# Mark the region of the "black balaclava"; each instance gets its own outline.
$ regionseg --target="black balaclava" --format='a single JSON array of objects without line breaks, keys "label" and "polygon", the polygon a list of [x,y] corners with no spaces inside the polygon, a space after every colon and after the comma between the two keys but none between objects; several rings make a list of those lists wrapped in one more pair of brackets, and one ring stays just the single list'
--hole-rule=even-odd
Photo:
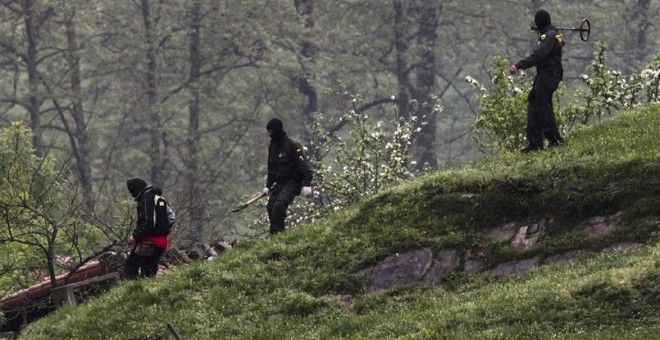
[{"label": "black balaclava", "polygon": [[127,181],[127,187],[132,196],[135,198],[147,187],[147,183],[142,179],[138,177],[134,177],[136,178],[132,178]]},{"label": "black balaclava", "polygon": [[277,142],[281,141],[286,134],[284,130],[283,129],[283,124],[281,120],[277,118],[272,118],[267,124],[266,129],[272,131],[271,136],[271,140]]},{"label": "black balaclava", "polygon": [[550,15],[547,11],[543,10],[539,10],[535,13],[534,20],[535,24],[538,30],[540,31],[551,25],[551,19]]}]

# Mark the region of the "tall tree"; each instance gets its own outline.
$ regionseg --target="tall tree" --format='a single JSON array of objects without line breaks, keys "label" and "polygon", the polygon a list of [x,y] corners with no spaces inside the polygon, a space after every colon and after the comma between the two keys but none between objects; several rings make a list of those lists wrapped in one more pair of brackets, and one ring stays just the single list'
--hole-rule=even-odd
[{"label": "tall tree", "polygon": [[[190,204],[191,223],[196,231],[195,235],[203,235],[204,222],[202,218],[204,211],[201,199],[199,178],[200,174],[198,146],[200,139],[200,84],[202,56],[201,55],[201,34],[200,30],[201,24],[201,5],[198,1],[194,1],[190,7],[189,22],[190,84],[189,89],[191,97],[189,107],[188,143],[187,144],[189,153],[187,167],[188,173],[187,180],[189,191],[189,195],[188,200]],[[202,241],[198,236],[196,242]]]},{"label": "tall tree", "polygon": [[421,105],[416,109],[417,120],[428,122],[427,127],[420,132],[415,141],[417,157],[417,169],[421,171],[426,164],[433,169],[437,169],[438,165],[436,148],[437,118],[434,113],[434,107],[436,104],[433,99],[435,87],[436,72],[436,50],[437,42],[438,18],[442,9],[441,7],[434,4],[430,4],[422,3],[418,8],[419,13],[417,42],[419,46],[419,53],[420,61],[415,68],[415,77],[416,81],[412,87],[411,91],[413,99]]},{"label": "tall tree", "polygon": [[633,61],[625,64],[624,71],[630,72],[639,71],[639,66],[635,67],[635,65],[643,65],[649,62],[649,39],[652,33],[653,22],[660,16],[660,6],[653,11],[651,4],[651,0],[637,0],[632,3],[629,10],[624,15],[628,27],[629,39],[625,39],[625,51],[632,51]]},{"label": "tall tree", "polygon": [[[311,126],[314,119],[313,114],[318,112],[318,92],[314,84],[315,80],[316,64],[315,60],[318,48],[313,38],[314,32],[314,0],[294,0],[296,12],[303,27],[302,39],[299,43],[300,50],[297,54],[297,59],[300,65],[300,73],[292,75],[292,81],[297,87],[298,91],[302,94],[306,101],[301,111],[302,121],[307,128],[303,130],[303,137],[305,141],[310,141],[312,132]],[[315,155],[314,149],[311,154]]]},{"label": "tall tree", "polygon": [[33,135],[33,141],[34,151],[37,156],[43,156],[44,152],[42,117],[42,104],[46,99],[41,81],[39,67],[54,55],[43,51],[48,47],[41,46],[42,40],[42,34],[46,31],[45,27],[49,22],[53,11],[53,7],[38,7],[36,0],[16,1],[3,1],[1,4],[7,12],[11,14],[13,20],[8,21],[14,25],[12,32],[18,33],[18,37],[4,36],[1,43],[3,56],[7,59],[3,64],[12,68],[17,72],[16,82],[20,82],[22,72],[26,72],[27,85],[24,92],[17,88],[18,84],[14,86],[13,96],[2,98],[3,102],[8,102],[19,105],[27,111]]},{"label": "tall tree", "polygon": [[74,8],[71,13],[65,13],[64,23],[65,29],[67,46],[65,55],[69,72],[70,98],[71,103],[68,111],[74,123],[74,126],[70,126],[67,121],[64,110],[59,104],[56,98],[52,99],[61,117],[66,132],[69,137],[72,153],[74,157],[76,173],[81,185],[84,205],[85,205],[86,215],[91,215],[94,209],[95,203],[93,192],[91,163],[92,161],[92,153],[90,140],[87,128],[87,117],[84,109],[82,80],[81,69],[81,53],[82,49],[78,41],[78,34],[76,30],[76,13]]},{"label": "tall tree", "polygon": [[161,113],[159,109],[156,105],[158,103],[159,85],[157,78],[157,74],[159,66],[158,55],[158,38],[155,25],[158,23],[158,16],[153,15],[150,0],[141,0],[141,11],[144,28],[145,58],[147,66],[144,85],[147,99],[147,104],[145,110],[149,119],[149,124],[148,128],[150,139],[150,146],[148,154],[151,159],[151,164],[150,179],[156,183],[163,183],[162,173],[166,160],[166,149],[163,137],[163,131]]}]

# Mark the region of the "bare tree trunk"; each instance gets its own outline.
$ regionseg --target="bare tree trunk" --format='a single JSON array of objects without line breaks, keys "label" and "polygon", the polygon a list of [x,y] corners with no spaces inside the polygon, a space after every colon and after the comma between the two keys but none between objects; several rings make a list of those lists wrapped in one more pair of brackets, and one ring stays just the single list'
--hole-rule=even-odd
[{"label": "bare tree trunk", "polygon": [[410,96],[409,92],[410,87],[409,74],[409,67],[407,59],[407,54],[409,47],[408,43],[406,18],[407,14],[407,9],[402,0],[393,0],[393,7],[395,14],[395,23],[394,30],[396,54],[396,74],[398,83],[399,91],[397,98],[397,103],[400,117],[406,120],[410,117],[409,108]]},{"label": "bare tree trunk", "polygon": [[151,182],[162,186],[163,174],[163,169],[166,161],[165,154],[166,150],[162,136],[163,134],[161,121],[159,111],[157,107],[158,99],[158,93],[157,74],[158,68],[156,42],[156,35],[152,20],[149,0],[142,0],[141,5],[144,29],[145,29],[145,38],[147,46],[146,56],[147,60],[146,90],[148,103],[147,112],[149,119],[150,146],[149,155],[152,161],[151,178]]},{"label": "bare tree trunk", "polygon": [[[436,57],[435,53],[437,38],[438,16],[438,9],[436,4],[422,5],[420,9],[418,42],[421,49],[421,63],[416,69],[416,82],[414,90],[411,91],[415,100],[420,104],[429,102],[431,97],[435,82],[436,74],[436,66],[435,68]],[[436,140],[436,118],[430,105],[425,106],[421,105],[415,113],[419,121],[427,121],[428,125],[420,133],[416,138],[415,143],[417,158],[417,169],[421,171],[426,163],[433,169],[437,169],[437,160],[435,148]]]},{"label": "bare tree trunk", "polygon": [[200,141],[200,94],[199,81],[201,74],[201,65],[202,61],[200,49],[201,45],[200,41],[201,9],[199,2],[194,2],[191,9],[189,30],[190,84],[190,89],[191,99],[189,105],[189,121],[187,146],[188,146],[187,176],[189,195],[188,199],[190,206],[190,218],[191,224],[196,232],[191,235],[193,242],[198,243],[202,242],[202,237],[204,229],[204,209],[200,192],[199,175],[200,170],[199,165],[198,145]]},{"label": "bare tree trunk", "polygon": [[[294,80],[299,92],[306,97],[306,103],[301,112],[303,119],[303,126],[308,127],[312,126],[314,119],[314,115],[318,110],[318,93],[313,83],[314,79],[313,66],[317,53],[317,48],[311,37],[305,37],[300,44],[300,50],[298,57],[302,70],[301,75],[297,76]],[[294,4],[297,12],[303,23],[305,32],[304,35],[308,35],[314,27],[313,10],[313,0],[294,0]],[[303,131],[303,137],[304,141],[299,141],[302,143],[312,140],[313,131],[306,128]],[[312,144],[305,145],[310,148],[309,155],[318,159],[320,157]]]},{"label": "bare tree trunk", "polygon": [[634,62],[624,64],[630,73],[635,72],[635,70],[631,70],[633,64],[641,64],[645,59],[647,55],[649,30],[653,25],[649,18],[650,8],[650,0],[638,0],[636,5],[631,10],[628,22],[634,23],[636,27],[632,27],[633,35],[632,39],[627,40],[629,45],[626,51],[634,51]]},{"label": "bare tree trunk", "polygon": [[36,155],[40,157],[44,157],[44,151],[40,113],[41,100],[38,94],[39,89],[38,60],[38,51],[39,29],[37,22],[36,12],[33,0],[25,0],[23,4],[23,10],[27,39],[27,54],[25,62],[27,67],[29,87],[28,104],[28,110],[30,114],[30,122],[33,135],[33,145]]},{"label": "bare tree trunk", "polygon": [[66,23],[66,27],[67,43],[68,47],[66,55],[69,67],[72,102],[71,113],[75,123],[75,127],[74,131],[66,130],[70,134],[71,144],[76,163],[76,169],[83,191],[85,214],[91,214],[95,205],[92,185],[91,172],[91,155],[83,104],[80,68],[79,48],[73,15]]}]

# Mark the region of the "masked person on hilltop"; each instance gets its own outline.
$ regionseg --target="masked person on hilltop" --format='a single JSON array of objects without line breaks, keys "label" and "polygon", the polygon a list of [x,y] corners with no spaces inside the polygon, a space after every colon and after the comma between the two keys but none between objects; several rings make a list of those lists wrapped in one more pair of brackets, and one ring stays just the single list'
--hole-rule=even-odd
[{"label": "masked person on hilltop", "polygon": [[304,156],[302,146],[287,135],[283,128],[283,121],[273,117],[267,124],[266,128],[271,139],[268,150],[267,177],[266,184],[262,193],[269,195],[267,208],[270,224],[270,235],[275,234],[284,230],[287,208],[300,193],[307,197],[312,197],[312,179],[313,175],[311,166]]},{"label": "masked person on hilltop", "polygon": [[550,147],[557,146],[563,142],[558,129],[553,109],[552,97],[563,77],[562,58],[562,49],[564,45],[563,35],[551,24],[550,14],[544,10],[540,10],[535,13],[534,21],[539,34],[538,42],[531,55],[511,66],[509,70],[511,74],[515,74],[518,70],[525,69],[535,66],[537,73],[534,79],[533,85],[528,97],[527,121],[526,134],[528,145],[520,151],[524,153],[544,149],[544,138],[548,139]]},{"label": "masked person on hilltop", "polygon": [[168,236],[169,230],[163,230],[158,228],[156,223],[157,219],[167,219],[167,216],[156,217],[156,212],[160,213],[160,209],[156,209],[156,203],[162,194],[162,190],[148,185],[142,178],[132,178],[127,181],[127,188],[137,203],[137,217],[136,226],[126,242],[133,247],[124,266],[124,278],[129,280],[141,277],[152,277],[157,274],[159,262],[168,245]]}]

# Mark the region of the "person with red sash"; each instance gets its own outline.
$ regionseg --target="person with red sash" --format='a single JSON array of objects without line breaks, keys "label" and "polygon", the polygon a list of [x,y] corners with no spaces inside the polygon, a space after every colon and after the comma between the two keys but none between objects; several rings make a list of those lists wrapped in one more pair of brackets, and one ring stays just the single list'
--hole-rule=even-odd
[{"label": "person with red sash", "polygon": [[124,266],[124,278],[129,280],[141,277],[154,277],[157,273],[160,259],[168,246],[168,234],[156,228],[155,199],[157,195],[162,195],[162,190],[149,185],[142,178],[137,177],[127,180],[127,188],[137,203],[137,217],[136,226],[126,242],[133,247]]}]

